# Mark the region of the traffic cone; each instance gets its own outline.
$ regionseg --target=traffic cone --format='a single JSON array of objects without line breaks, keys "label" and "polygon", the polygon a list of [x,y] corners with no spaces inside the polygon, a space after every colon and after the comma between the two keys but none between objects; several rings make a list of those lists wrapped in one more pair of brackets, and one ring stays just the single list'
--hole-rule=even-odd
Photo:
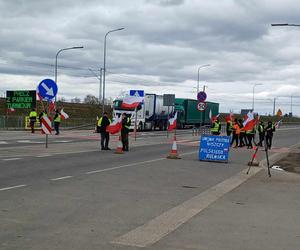
[{"label": "traffic cone", "polygon": [[174,135],[172,147],[170,154],[166,157],[169,159],[181,159],[178,154],[177,149],[176,136]]},{"label": "traffic cone", "polygon": [[122,144],[121,140],[121,136],[119,136],[118,144],[115,152],[117,154],[123,154],[124,153]]},{"label": "traffic cone", "polygon": [[249,163],[248,161],[248,166],[259,166],[259,162],[257,158],[258,147],[254,146],[254,148],[253,146],[254,152],[252,156],[252,159]]}]

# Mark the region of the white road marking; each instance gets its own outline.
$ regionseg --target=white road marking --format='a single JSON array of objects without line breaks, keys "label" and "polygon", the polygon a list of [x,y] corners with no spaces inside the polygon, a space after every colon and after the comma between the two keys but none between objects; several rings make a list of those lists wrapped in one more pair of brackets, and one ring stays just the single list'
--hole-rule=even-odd
[{"label": "white road marking", "polygon": [[[102,169],[86,172],[86,174],[91,174],[104,172],[108,171],[112,171],[112,170],[124,168],[133,166],[145,164],[158,161],[167,160],[166,156],[165,158],[159,158],[145,161],[137,162],[129,164],[119,166],[110,168]],[[181,154],[180,153],[181,157],[183,155],[187,155],[192,154],[197,152],[199,151],[191,151],[193,152],[189,152]]]},{"label": "white road marking", "polygon": [[112,241],[111,243],[129,246],[141,247],[145,247],[155,243],[173,231],[199,213],[220,198],[240,185],[251,177],[263,169],[261,168],[256,168],[248,175],[246,175],[245,170],[214,186],[194,197],[171,209],[167,211],[137,228],[127,233]]},{"label": "white road marking", "polygon": [[53,156],[50,154],[43,154],[45,155],[40,155],[36,156],[37,158],[48,157]]},{"label": "white road marking", "polygon": [[16,142],[21,143],[27,143],[36,144],[40,144],[45,143],[41,141],[37,141],[25,140],[19,140]]},{"label": "white road marking", "polygon": [[8,144],[8,142],[4,141],[0,141],[0,144]]},{"label": "white road marking", "polygon": [[13,189],[18,188],[24,187],[28,185],[16,185],[18,186],[14,186],[3,188],[1,188],[0,191],[4,191]]},{"label": "white road marking", "polygon": [[72,176],[65,176],[61,177],[50,179],[51,181],[55,181],[67,179],[74,177]]},{"label": "white road marking", "polygon": [[53,141],[56,143],[64,143],[73,142],[70,140],[62,140],[58,141]]},{"label": "white road marking", "polygon": [[8,158],[4,159],[1,160],[5,161],[11,161],[23,159],[24,158]]}]

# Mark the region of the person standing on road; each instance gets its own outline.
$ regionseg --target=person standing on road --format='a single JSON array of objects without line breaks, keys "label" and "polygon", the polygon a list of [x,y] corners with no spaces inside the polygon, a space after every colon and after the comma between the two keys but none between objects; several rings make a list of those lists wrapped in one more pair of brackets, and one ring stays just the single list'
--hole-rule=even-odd
[{"label": "person standing on road", "polygon": [[268,149],[271,149],[272,146],[273,132],[275,132],[275,126],[271,123],[273,122],[269,121],[266,128],[265,127],[266,139],[266,144]]},{"label": "person standing on road", "polygon": [[99,133],[100,131],[101,137],[101,150],[110,150],[109,146],[108,148],[109,142],[109,132],[106,131],[106,128],[110,125],[111,121],[108,117],[108,116],[107,112],[104,112],[103,117],[101,117],[98,121]]},{"label": "person standing on road", "polygon": [[54,127],[56,132],[55,135],[59,135],[59,128],[61,120],[61,114],[58,109],[57,111],[56,109],[56,112],[54,118]]},{"label": "person standing on road", "polygon": [[29,118],[30,122],[31,133],[34,133],[35,132],[34,127],[34,125],[37,119],[37,113],[35,109],[33,108],[29,114]]},{"label": "person standing on road", "polygon": [[263,146],[262,142],[263,143],[265,135],[265,133],[264,124],[261,120],[257,128],[257,130],[259,135],[259,139],[258,146],[262,147]]},{"label": "person standing on road", "polygon": [[246,130],[245,132],[247,139],[247,147],[248,149],[252,149],[253,147],[252,142],[254,138],[255,134],[255,130],[254,128],[250,130]]},{"label": "person standing on road", "polygon": [[235,145],[234,148],[238,147],[239,142],[240,130],[240,129],[237,119],[234,120],[233,131],[233,135],[231,143],[232,146],[235,141]]},{"label": "person standing on road", "polygon": [[212,135],[220,135],[221,128],[221,124],[218,118],[213,122],[213,123],[211,127],[211,131]]},{"label": "person standing on road", "polygon": [[131,120],[129,116],[126,115],[126,113],[123,113],[122,116],[122,123],[121,136],[123,147],[123,151],[128,151],[129,149],[129,129],[131,124]]},{"label": "person standing on road", "polygon": [[242,119],[239,119],[238,121],[240,130],[239,141],[239,147],[244,147],[246,145],[245,142],[245,132]]},{"label": "person standing on road", "polygon": [[231,136],[231,135],[233,131],[233,123],[231,119],[229,120],[227,120],[226,123],[226,132],[227,136]]}]

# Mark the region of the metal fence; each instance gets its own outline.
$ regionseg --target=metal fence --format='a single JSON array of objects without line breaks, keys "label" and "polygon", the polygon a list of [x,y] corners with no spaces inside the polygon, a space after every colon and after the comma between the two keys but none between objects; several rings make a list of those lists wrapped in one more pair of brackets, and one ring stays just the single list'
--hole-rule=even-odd
[{"label": "metal fence", "polygon": [[[63,129],[92,129],[95,127],[96,123],[96,119],[94,118],[70,118],[62,121],[60,127]],[[25,116],[0,116],[0,129],[3,130],[25,130],[26,128]]]}]

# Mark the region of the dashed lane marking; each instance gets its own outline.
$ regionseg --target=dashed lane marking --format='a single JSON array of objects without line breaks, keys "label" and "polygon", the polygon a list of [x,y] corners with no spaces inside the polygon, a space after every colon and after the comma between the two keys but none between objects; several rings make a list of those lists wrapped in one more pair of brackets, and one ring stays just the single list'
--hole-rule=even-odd
[{"label": "dashed lane marking", "polygon": [[0,144],[4,145],[2,144],[8,144],[8,142],[6,141],[0,141]]},{"label": "dashed lane marking", "polygon": [[37,144],[41,144],[46,142],[39,141],[25,140],[19,140],[16,142],[21,143],[26,143]]},{"label": "dashed lane marking", "polygon": [[18,186],[14,186],[2,188],[1,187],[0,191],[4,191],[18,188],[25,187],[28,185],[16,185]]},{"label": "dashed lane marking", "polygon": [[51,181],[55,181],[67,179],[74,177],[72,176],[65,176],[61,177],[50,179]]},{"label": "dashed lane marking", "polygon": [[48,157],[53,156],[50,154],[43,154],[45,155],[40,155],[36,156],[37,158]]},{"label": "dashed lane marking", "polygon": [[[113,167],[112,168],[100,169],[92,171],[86,172],[86,174],[92,174],[104,172],[111,171],[117,169],[119,169],[134,166],[145,164],[158,161],[167,160],[167,158],[156,158],[158,159],[154,159],[145,161],[137,162],[129,164]],[[180,153],[181,157],[183,155],[187,155],[192,154],[197,152],[199,151],[191,151],[193,152],[189,152],[181,154]]]},{"label": "dashed lane marking", "polygon": [[23,159],[24,158],[8,158],[4,159],[1,160],[5,161],[11,161]]}]

